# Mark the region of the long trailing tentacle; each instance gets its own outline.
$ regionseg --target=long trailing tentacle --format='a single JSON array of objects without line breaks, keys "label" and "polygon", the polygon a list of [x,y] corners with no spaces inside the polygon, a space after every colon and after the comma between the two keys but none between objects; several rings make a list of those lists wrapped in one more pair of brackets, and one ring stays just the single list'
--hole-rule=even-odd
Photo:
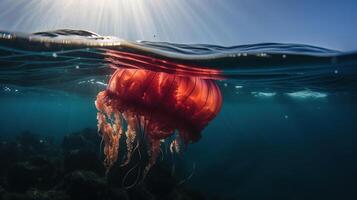
[{"label": "long trailing tentacle", "polygon": [[192,172],[190,173],[188,177],[185,178],[178,183],[178,185],[182,185],[183,184],[192,178],[196,170],[196,164],[197,163],[193,162]]},{"label": "long trailing tentacle", "polygon": [[143,180],[144,180],[152,166],[155,164],[160,151],[160,145],[161,141],[156,139],[149,138],[150,146],[150,148],[148,152],[149,156],[150,156],[149,161],[145,168],[144,169],[143,176]]},{"label": "long trailing tentacle", "polygon": [[133,166],[130,170],[127,171],[123,178],[122,183],[122,187],[126,188],[124,189],[129,189],[135,186],[138,182],[140,177],[141,167],[139,167],[135,181],[131,185],[127,186],[125,186],[125,183],[128,176],[131,172],[132,171],[139,166],[139,163],[137,163],[137,164]]},{"label": "long trailing tentacle", "polygon": [[[136,141],[136,145],[132,153],[134,154],[136,151],[137,149],[138,153],[139,159],[138,163],[133,166],[129,171],[127,171],[123,178],[122,183],[122,187],[129,189],[133,187],[138,184],[142,170],[141,172],[140,162],[141,160],[140,143],[140,139],[138,138]],[[130,185],[126,186],[125,183],[128,176],[135,168],[136,168],[138,167],[136,178],[134,182]],[[138,128],[139,132],[141,130],[140,127]],[[139,121],[137,117],[136,116],[136,120]]]}]

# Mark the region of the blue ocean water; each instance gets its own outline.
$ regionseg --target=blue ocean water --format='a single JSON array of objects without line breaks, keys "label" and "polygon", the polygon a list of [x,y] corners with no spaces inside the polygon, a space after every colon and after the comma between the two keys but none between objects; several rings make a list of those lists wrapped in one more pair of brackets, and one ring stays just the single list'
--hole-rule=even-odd
[{"label": "blue ocean water", "polygon": [[[357,118],[356,92],[357,86],[357,54],[353,52],[341,52],[307,45],[267,43],[224,47],[212,45],[194,44],[189,45],[142,41],[132,42],[112,37],[103,37],[91,32],[75,30],[57,30],[32,34],[20,33],[0,32],[0,125],[1,137],[11,137],[26,130],[53,137],[59,141],[67,134],[87,128],[97,128],[96,111],[94,104],[97,93],[105,89],[110,76],[117,67],[135,67],[171,73],[178,73],[168,65],[156,65],[149,63],[133,66],[131,60],[118,56],[118,52],[133,53],[179,63],[184,66],[180,72],[186,75],[202,76],[216,80],[222,92],[223,104],[221,112],[204,130],[200,141],[189,145],[179,160],[185,167],[185,172],[178,177],[189,187],[202,193],[210,199],[344,199],[357,195],[354,189],[355,184],[357,161],[355,157],[356,148]],[[219,71],[219,73],[201,74],[199,68]]]}]

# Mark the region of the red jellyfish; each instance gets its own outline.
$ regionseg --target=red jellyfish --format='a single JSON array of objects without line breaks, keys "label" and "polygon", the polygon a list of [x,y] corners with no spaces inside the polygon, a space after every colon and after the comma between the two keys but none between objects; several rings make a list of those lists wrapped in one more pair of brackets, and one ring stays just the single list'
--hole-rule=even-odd
[{"label": "red jellyfish", "polygon": [[143,132],[148,143],[148,149],[149,161],[143,172],[145,176],[150,168],[154,165],[160,151],[160,142],[178,132],[170,147],[171,151],[178,151],[182,142],[186,144],[197,141],[201,137],[201,132],[210,121],[217,115],[220,110],[222,102],[222,97],[219,89],[214,80],[204,78],[196,76],[187,76],[162,72],[157,72],[144,69],[130,69],[122,68],[115,71],[110,80],[107,89],[99,93],[96,100],[98,127],[104,142],[105,166],[109,169],[115,163],[118,158],[118,152],[120,140],[124,133],[126,137],[127,155],[124,164],[129,162],[134,149],[134,142],[139,135],[140,131]]}]

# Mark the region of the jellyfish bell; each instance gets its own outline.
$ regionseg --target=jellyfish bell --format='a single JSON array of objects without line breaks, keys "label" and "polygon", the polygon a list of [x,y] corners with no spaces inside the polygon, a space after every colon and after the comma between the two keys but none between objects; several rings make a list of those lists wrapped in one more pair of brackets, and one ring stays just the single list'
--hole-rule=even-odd
[{"label": "jellyfish bell", "polygon": [[185,144],[191,143],[197,141],[201,136],[201,132],[207,125],[219,113],[222,103],[222,97],[219,89],[214,80],[204,78],[197,76],[186,76],[161,72],[157,72],[144,69],[132,69],[122,68],[116,70],[109,81],[107,89],[99,93],[96,100],[98,127],[104,142],[105,165],[109,170],[117,160],[120,140],[125,133],[126,138],[127,154],[125,164],[129,162],[133,152],[136,137],[142,137],[142,132],[148,144],[148,149],[149,161],[144,171],[145,175],[154,164],[160,151],[160,141],[164,140],[178,132],[170,147],[171,151],[179,151],[181,141]]}]

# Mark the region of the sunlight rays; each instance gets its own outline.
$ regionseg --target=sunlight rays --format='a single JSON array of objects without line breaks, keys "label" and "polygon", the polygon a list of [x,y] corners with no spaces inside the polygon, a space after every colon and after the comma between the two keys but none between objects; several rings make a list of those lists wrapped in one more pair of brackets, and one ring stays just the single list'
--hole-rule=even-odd
[{"label": "sunlight rays", "polygon": [[[225,23],[222,23],[221,18],[217,17],[213,9],[227,9],[227,5],[219,2],[210,2],[210,7],[200,1],[170,0],[73,0],[63,0],[59,1],[43,0],[4,0],[0,2],[0,18],[5,20],[0,20],[0,30],[3,27],[11,27],[11,31],[23,31],[28,32],[67,28],[91,30],[102,35],[112,35],[131,40],[154,40],[176,42],[184,41],[188,38],[197,42],[203,41],[202,38],[213,42],[219,37],[224,37]],[[19,13],[15,20],[13,13]]]}]

